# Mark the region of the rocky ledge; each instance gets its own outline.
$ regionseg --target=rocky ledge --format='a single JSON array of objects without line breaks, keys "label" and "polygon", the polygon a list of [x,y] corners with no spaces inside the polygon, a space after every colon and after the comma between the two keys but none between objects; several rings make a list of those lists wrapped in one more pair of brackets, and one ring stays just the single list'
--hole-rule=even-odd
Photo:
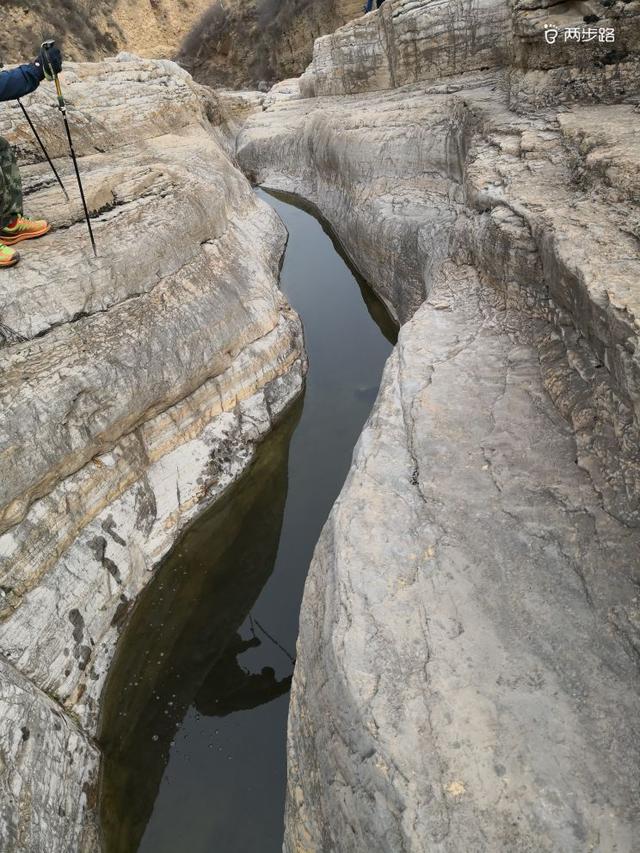
[{"label": "rocky ledge", "polygon": [[[285,850],[292,851],[632,851],[640,830],[638,788],[640,752],[634,727],[639,711],[640,611],[637,592],[640,578],[640,291],[638,3],[547,4],[498,0],[466,3],[388,0],[381,9],[316,42],[312,64],[302,78],[275,87],[238,137],[238,155],[245,170],[267,186],[299,193],[315,204],[333,227],[342,245],[403,326],[344,488],[320,539],[306,586],[289,724],[289,777]],[[617,30],[616,54],[604,45],[545,46],[544,25],[583,26],[585,15]]]},{"label": "rocky ledge", "polygon": [[256,444],[301,389],[305,367],[301,325],[277,288],[279,263],[287,237],[272,209],[260,202],[224,150],[223,123],[216,100],[174,64],[123,58],[99,64],[70,66],[63,80],[99,253],[93,258],[66,151],[63,127],[52,94],[44,88],[25,101],[74,198],[69,206],[35,148],[18,109],[3,111],[0,132],[17,146],[25,180],[27,213],[49,217],[56,230],[46,239],[24,247],[22,262],[0,279],[0,847],[4,850],[86,851],[98,848],[93,810],[99,753],[94,741],[100,694],[121,624],[130,606],[188,520],[223,491],[250,462]]}]

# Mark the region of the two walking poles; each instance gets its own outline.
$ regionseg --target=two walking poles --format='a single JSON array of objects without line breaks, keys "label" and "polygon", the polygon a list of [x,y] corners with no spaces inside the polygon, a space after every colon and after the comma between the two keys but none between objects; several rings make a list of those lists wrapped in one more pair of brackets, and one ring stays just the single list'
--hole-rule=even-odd
[{"label": "two walking poles", "polygon": [[[84,211],[85,218],[94,254],[97,258],[97,251],[89,214],[74,147],[69,124],[66,105],[58,75],[55,71],[49,58],[49,51],[56,45],[52,39],[42,43],[41,47],[45,63],[45,70],[47,78],[53,81],[56,87],[58,107],[63,119],[72,160]],[[59,175],[39,135],[22,102],[18,99],[19,104],[31,129],[49,164],[57,181],[69,201],[69,196]]]}]

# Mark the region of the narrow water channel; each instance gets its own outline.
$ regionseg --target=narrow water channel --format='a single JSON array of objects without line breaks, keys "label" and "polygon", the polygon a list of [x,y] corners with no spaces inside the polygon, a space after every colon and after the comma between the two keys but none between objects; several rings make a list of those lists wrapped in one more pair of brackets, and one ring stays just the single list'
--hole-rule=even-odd
[{"label": "narrow water channel", "polygon": [[182,536],[142,595],[120,640],[105,694],[100,739],[105,755],[101,791],[101,815],[105,853],[281,853],[285,789],[288,695],[305,577],[320,531],[345,479],[354,445],[376,396],[383,366],[395,340],[396,331],[381,303],[348,266],[324,225],[292,198],[257,192],[277,210],[290,234],[281,275],[281,287],[302,318],[310,367],[304,396],[260,447],[252,467],[215,507],[198,518]]}]

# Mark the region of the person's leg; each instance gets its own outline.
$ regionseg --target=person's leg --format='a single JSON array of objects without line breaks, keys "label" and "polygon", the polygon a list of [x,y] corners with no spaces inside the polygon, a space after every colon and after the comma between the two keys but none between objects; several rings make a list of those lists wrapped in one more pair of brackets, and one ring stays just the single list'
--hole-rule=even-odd
[{"label": "person's leg", "polygon": [[[0,137],[0,229],[15,219],[17,214],[14,208],[18,208],[19,213],[22,208],[22,195],[21,182],[14,154],[8,143],[4,138]],[[6,246],[0,240],[0,268],[13,267],[19,260],[19,254],[14,250]]]},{"label": "person's leg", "polygon": [[6,246],[10,246],[22,241],[43,236],[50,231],[50,225],[44,220],[32,220],[23,216],[23,197],[22,184],[19,170],[13,150],[7,141],[0,136],[0,241]]},{"label": "person's leg", "polygon": [[13,150],[5,138],[0,137],[0,229],[5,227],[23,214],[23,198],[21,178]]}]

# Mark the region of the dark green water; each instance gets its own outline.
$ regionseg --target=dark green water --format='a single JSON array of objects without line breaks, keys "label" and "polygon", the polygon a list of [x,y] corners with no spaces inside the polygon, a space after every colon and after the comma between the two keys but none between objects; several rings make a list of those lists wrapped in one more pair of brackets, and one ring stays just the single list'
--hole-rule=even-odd
[{"label": "dark green water", "polygon": [[292,663],[285,650],[294,653],[303,587],[315,544],[348,470],[354,445],[376,396],[383,366],[397,334],[382,305],[353,273],[321,223],[291,199],[257,192],[278,211],[290,234],[281,276],[281,287],[302,318],[310,364],[305,393],[259,449],[252,467],[216,506],[196,520],[177,543],[138,602],[120,640],[105,694],[100,738],[105,754],[101,795],[101,814],[105,853],[280,853],[282,845],[286,762],[286,727]]}]

